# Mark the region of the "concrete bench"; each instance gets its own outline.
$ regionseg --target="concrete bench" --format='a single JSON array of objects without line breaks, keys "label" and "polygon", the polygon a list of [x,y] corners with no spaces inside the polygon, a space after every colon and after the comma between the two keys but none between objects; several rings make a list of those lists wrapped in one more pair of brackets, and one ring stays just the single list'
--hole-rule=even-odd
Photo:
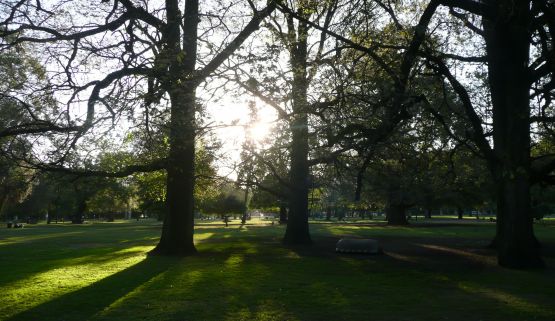
[{"label": "concrete bench", "polygon": [[336,247],[336,252],[343,253],[350,253],[373,254],[381,254],[382,250],[377,240],[371,239],[356,239],[342,238],[337,242]]}]

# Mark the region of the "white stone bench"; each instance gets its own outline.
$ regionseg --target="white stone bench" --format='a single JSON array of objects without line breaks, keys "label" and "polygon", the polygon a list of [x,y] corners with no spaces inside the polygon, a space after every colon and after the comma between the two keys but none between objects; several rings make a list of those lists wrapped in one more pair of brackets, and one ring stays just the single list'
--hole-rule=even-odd
[{"label": "white stone bench", "polygon": [[354,239],[342,238],[337,242],[336,247],[336,252],[343,253],[351,253],[374,254],[378,254],[382,253],[382,249],[381,249],[377,240],[371,239]]}]

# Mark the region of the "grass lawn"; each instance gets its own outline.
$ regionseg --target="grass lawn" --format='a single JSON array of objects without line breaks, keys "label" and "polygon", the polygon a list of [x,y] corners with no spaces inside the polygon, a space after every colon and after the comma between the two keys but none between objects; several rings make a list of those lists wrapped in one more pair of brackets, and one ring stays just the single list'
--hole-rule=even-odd
[{"label": "grass lawn", "polygon": [[[389,227],[379,223],[313,223],[311,229],[315,245],[305,247],[285,248],[279,243],[285,228],[277,225],[231,225],[226,228],[218,224],[199,224],[196,230],[197,256],[184,258],[147,257],[146,253],[157,243],[161,226],[155,221],[98,223],[75,226],[70,224],[30,225],[23,229],[0,229],[0,320],[297,320],[555,320],[555,224],[536,225],[536,233],[541,242],[548,268],[540,271],[517,271],[498,268],[495,263],[495,253],[485,247],[495,231],[492,223],[447,224],[442,219],[441,223],[415,222],[407,227]],[[334,253],[334,245],[340,236],[373,237],[382,243],[385,254],[378,256],[342,255]]]}]

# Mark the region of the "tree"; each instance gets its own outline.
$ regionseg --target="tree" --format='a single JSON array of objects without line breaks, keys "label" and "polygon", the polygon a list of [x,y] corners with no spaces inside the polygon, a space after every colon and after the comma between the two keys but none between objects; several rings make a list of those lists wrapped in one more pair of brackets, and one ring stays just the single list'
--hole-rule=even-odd
[{"label": "tree", "polygon": [[[25,91],[30,100],[37,100],[37,96],[29,90],[33,85],[45,83],[45,71],[37,60],[29,54],[29,49],[21,44],[10,50],[0,51],[0,78],[4,79],[0,86],[0,216],[12,214],[14,210],[23,199],[28,196],[35,171],[18,166],[20,162],[11,158],[12,154],[30,153],[32,146],[26,139],[21,139],[15,136],[18,129],[33,121],[32,116],[38,117],[40,110],[30,115],[25,112],[26,104],[12,94],[21,90]],[[49,99],[38,102],[41,108],[47,107],[50,101]]]},{"label": "tree", "polygon": [[244,195],[244,191],[238,189],[236,185],[230,182],[221,184],[218,193],[214,194],[206,203],[203,209],[206,213],[215,214],[219,214],[223,216],[230,214],[234,214],[234,216],[244,213],[245,204],[243,200]]},{"label": "tree", "polygon": [[[487,62],[486,82],[491,102],[491,125],[485,125],[486,120],[481,114],[480,105],[473,97],[472,87],[459,80],[451,70],[451,65],[445,61],[450,57],[428,48],[424,55],[430,62],[430,67],[443,77],[458,95],[471,129],[461,140],[470,139],[487,162],[495,183],[497,206],[497,231],[494,243],[498,250],[498,261],[500,265],[512,268],[530,268],[543,266],[533,229],[530,200],[530,187],[534,182],[546,180],[554,166],[551,161],[534,162],[530,155],[531,137],[531,123],[539,127],[549,127],[550,119],[546,114],[552,100],[552,79],[555,68],[552,61],[553,48],[548,45],[553,39],[553,4],[547,1],[439,1],[438,3],[448,6],[453,17],[461,21],[471,32],[473,37],[479,37],[483,42],[479,46],[484,56],[470,57],[450,56],[456,60],[465,62]],[[538,99],[540,115],[531,116],[531,99]],[[476,26],[473,22],[477,16],[481,21],[483,28]],[[494,141],[488,140],[491,134]],[[531,47],[535,53],[533,58]]]},{"label": "tree", "polygon": [[[61,147],[72,149],[84,135],[102,127],[103,121],[112,120],[126,112],[132,115],[141,109],[146,122],[144,130],[149,130],[149,108],[167,98],[169,113],[167,123],[169,150],[165,159],[154,160],[147,164],[128,165],[114,172],[71,170],[85,175],[126,176],[134,172],[166,169],[167,173],[167,194],[168,214],[165,218],[160,242],[151,253],[167,255],[189,255],[196,252],[193,242],[193,233],[195,146],[197,128],[195,124],[195,113],[198,109],[196,91],[200,84],[228,58],[275,8],[273,1],[266,8],[259,10],[253,2],[248,2],[252,12],[251,19],[221,48],[209,47],[200,57],[198,36],[200,16],[198,0],[186,0],[182,11],[178,0],[167,0],[161,8],[139,5],[127,0],[114,0],[112,5],[105,3],[89,9],[99,14],[84,16],[85,26],[71,24],[77,19],[65,19],[63,9],[71,10],[65,2],[37,5],[30,1],[2,4],[2,20],[0,24],[0,34],[5,40],[1,47],[9,48],[21,43],[44,44],[46,54],[58,55],[61,71],[57,86],[50,87],[69,92],[70,98],[67,105],[75,104],[75,98],[88,90],[86,118],[79,123],[68,114],[62,118],[67,123],[42,122],[37,120],[33,125],[19,128],[19,133],[45,132],[68,133],[73,137],[61,140],[54,164],[37,164],[36,160],[25,159],[39,167],[64,171],[65,155]],[[79,70],[79,64],[100,63],[111,66],[115,69],[102,78],[78,84],[75,75]],[[99,104],[105,108],[108,118],[99,117],[95,109]],[[197,60],[205,57],[200,68],[196,68]],[[139,95],[132,98],[132,88],[138,89]],[[143,104],[132,103],[134,98],[142,98]]]},{"label": "tree", "polygon": [[289,183],[287,178],[289,158],[287,151],[290,137],[286,124],[277,124],[276,128],[273,128],[272,143],[264,141],[262,147],[253,141],[244,145],[242,153],[243,162],[242,162],[238,177],[238,183],[245,186],[250,186],[252,194],[252,206],[259,208],[267,208],[279,207],[280,217],[279,224],[287,224],[287,219],[288,195]]},{"label": "tree", "polygon": [[[498,260],[501,265],[514,268],[538,267],[543,265],[533,232],[530,210],[530,185],[532,181],[548,180],[555,165],[551,161],[531,162],[529,153],[530,145],[530,122],[537,124],[551,124],[553,119],[547,114],[553,98],[553,48],[549,45],[553,39],[553,3],[549,1],[508,1],[431,0],[419,15],[419,23],[411,30],[404,27],[391,4],[375,1],[391,15],[392,20],[401,32],[414,31],[410,45],[397,47],[405,52],[397,87],[400,93],[405,93],[408,78],[417,56],[425,56],[433,69],[444,77],[458,95],[471,128],[465,138],[457,140],[462,141],[471,140],[486,159],[496,185],[498,214],[496,244],[498,248]],[[423,45],[429,24],[440,5],[449,7],[451,15],[472,34],[467,40],[475,44],[474,48],[485,48],[485,55],[461,55],[443,50],[434,51],[430,42]],[[469,63],[487,63],[487,87],[490,91],[491,105],[491,115],[487,115],[487,106],[484,117],[475,109],[473,96],[454,75],[444,60],[452,60]],[[333,32],[325,31],[360,51],[373,55],[374,51]],[[535,98],[539,103],[540,116],[530,117],[530,98]],[[486,117],[491,117],[493,130],[493,149],[484,128],[490,127],[484,123]],[[529,65],[531,44],[535,49],[535,59]],[[483,30],[474,23],[481,18]],[[484,43],[475,39],[477,35],[483,38]],[[442,43],[450,45],[453,40]],[[454,31],[461,35],[460,28]],[[403,94],[396,99],[404,99]],[[437,30],[442,30],[439,23]],[[450,29],[443,34],[450,34]]]},{"label": "tree", "polygon": [[[336,30],[351,30],[352,25],[340,21],[350,21],[359,7],[369,9],[368,3],[362,2],[357,3],[333,1],[318,3],[307,1],[299,1],[286,4],[280,2],[278,6],[283,15],[277,15],[268,27],[280,44],[270,45],[267,52],[273,53],[276,47],[284,46],[291,69],[289,73],[272,74],[279,66],[267,67],[269,74],[260,74],[261,69],[255,65],[251,70],[257,70],[265,81],[259,81],[255,75],[249,74],[247,79],[236,77],[241,86],[277,110],[280,118],[288,123],[291,134],[289,175],[286,186],[290,211],[284,242],[292,244],[310,243],[310,236],[308,229],[308,181],[310,167],[320,163],[329,162],[340,154],[353,148],[352,144],[348,142],[357,136],[375,143],[381,140],[401,121],[407,117],[406,108],[413,103],[406,93],[410,71],[415,61],[415,54],[424,38],[422,33],[418,33],[410,44],[411,48],[401,59],[400,68],[391,68],[390,62],[379,55],[373,45],[367,47],[351,40],[354,36],[350,34],[345,37],[338,34]],[[389,99],[370,103],[373,107],[386,105],[385,114],[378,122],[365,125],[348,123],[341,113],[345,94],[350,95],[344,88],[344,82],[349,83],[350,68],[336,65],[346,63],[340,58],[343,47],[360,50],[382,70],[392,82]],[[367,105],[375,96],[366,99],[358,99],[358,103]],[[335,109],[336,118],[329,120],[326,115]],[[418,23],[424,26],[429,22],[429,14]],[[352,55],[351,63],[359,61],[360,57]],[[283,107],[284,103],[290,103],[290,111]],[[283,93],[283,87],[289,88],[289,92]],[[273,59],[263,58],[264,63]],[[339,40],[333,42],[330,35]],[[310,150],[309,145],[318,146]],[[341,47],[339,41],[345,44]],[[319,129],[316,124],[322,125]]]},{"label": "tree", "polygon": [[[287,123],[291,141],[288,150],[289,161],[287,178],[284,177],[287,206],[289,210],[286,230],[283,241],[287,244],[311,244],[308,220],[308,179],[310,170],[309,151],[309,142],[310,114],[314,112],[320,101],[310,101],[308,92],[310,87],[317,88],[313,83],[325,53],[327,36],[324,32],[311,43],[311,27],[305,20],[323,22],[327,27],[331,22],[339,1],[329,1],[320,3],[313,1],[301,0],[290,2],[294,14],[284,11],[271,16],[271,22],[266,25],[270,39],[276,40],[263,47],[263,58],[252,62],[252,70],[265,70],[267,73],[256,75],[251,72],[239,72],[235,69],[232,76],[244,90],[256,96],[276,109],[281,120]],[[286,53],[283,58],[287,60],[289,66],[284,70],[279,65],[279,61],[275,61],[268,68],[267,63],[275,58],[280,59],[281,53]],[[296,15],[304,19],[295,20]],[[315,49],[311,50],[313,43]]]}]

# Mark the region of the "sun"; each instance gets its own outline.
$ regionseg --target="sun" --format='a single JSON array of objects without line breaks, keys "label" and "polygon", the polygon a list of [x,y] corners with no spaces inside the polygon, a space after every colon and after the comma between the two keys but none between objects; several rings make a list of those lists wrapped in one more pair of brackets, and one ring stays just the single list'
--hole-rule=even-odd
[{"label": "sun", "polygon": [[267,123],[260,122],[256,122],[249,128],[249,132],[250,138],[257,141],[261,141],[265,139],[269,134],[271,130],[271,125]]}]

